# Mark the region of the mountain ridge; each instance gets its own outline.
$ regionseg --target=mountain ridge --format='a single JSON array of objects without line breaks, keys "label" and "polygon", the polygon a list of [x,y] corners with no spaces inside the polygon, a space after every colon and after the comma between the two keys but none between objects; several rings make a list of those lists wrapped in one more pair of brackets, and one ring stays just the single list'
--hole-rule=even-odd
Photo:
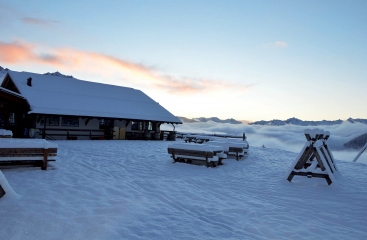
[{"label": "mountain ridge", "polygon": [[[280,126],[289,125],[308,126],[331,125],[333,125],[340,124],[344,122],[344,120],[339,119],[337,120],[331,120],[311,121],[304,121],[294,117],[286,120],[280,120],[276,119],[268,121],[260,120],[262,121],[257,121],[249,123],[249,125],[259,125]],[[351,123],[360,123],[367,124],[367,119],[363,119],[357,118],[358,119],[349,118],[345,121],[347,121]]]},{"label": "mountain ridge", "polygon": [[340,124],[346,121],[350,122],[351,123],[359,123],[366,124],[367,126],[367,119],[362,119],[358,118],[354,119],[353,118],[349,118],[346,120],[340,120],[342,119],[334,120],[309,121],[307,121],[301,120],[297,118],[290,118],[286,120],[281,120],[275,119],[268,121],[263,120],[259,121],[251,122],[244,120],[236,120],[232,118],[222,120],[217,117],[208,117],[210,118],[202,117],[194,118],[178,117],[178,118],[185,123],[206,122],[211,121],[219,123],[241,124],[256,125],[280,126],[288,125],[309,126],[329,125],[333,125]]}]

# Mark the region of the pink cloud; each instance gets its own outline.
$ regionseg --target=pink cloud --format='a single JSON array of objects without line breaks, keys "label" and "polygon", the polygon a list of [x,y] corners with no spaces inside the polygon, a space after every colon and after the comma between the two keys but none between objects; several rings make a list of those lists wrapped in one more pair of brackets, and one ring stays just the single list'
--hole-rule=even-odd
[{"label": "pink cloud", "polygon": [[12,64],[17,63],[21,61],[31,61],[35,59],[35,57],[33,51],[33,46],[28,44],[16,42],[12,43],[6,43],[0,42],[0,61],[6,63]]},{"label": "pink cloud", "polygon": [[42,25],[47,26],[58,23],[58,21],[51,20],[47,20],[36,18],[28,17],[24,17],[20,19],[22,20],[21,21],[26,24],[37,25]]},{"label": "pink cloud", "polygon": [[209,92],[227,90],[244,92],[253,85],[246,85],[234,84],[227,81],[195,78],[177,78],[173,76],[161,74],[157,69],[140,64],[134,63],[111,56],[98,53],[89,52],[66,48],[49,50],[45,53],[39,54],[39,49],[32,45],[25,43],[18,42],[12,43],[6,43],[0,42],[0,61],[6,64],[27,63],[32,63],[45,64],[68,70],[81,71],[96,72],[100,73],[101,71],[112,72],[116,73],[129,81],[136,83],[141,83],[145,86],[149,85],[153,87],[172,94],[193,94],[201,92]]}]

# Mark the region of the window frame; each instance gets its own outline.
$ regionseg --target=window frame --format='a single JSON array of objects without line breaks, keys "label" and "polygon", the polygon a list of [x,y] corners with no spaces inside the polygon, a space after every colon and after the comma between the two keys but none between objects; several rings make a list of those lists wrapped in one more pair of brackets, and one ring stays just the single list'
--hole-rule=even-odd
[{"label": "window frame", "polygon": [[132,121],[131,124],[131,130],[139,131],[143,131],[144,128],[143,123],[142,121]]},{"label": "window frame", "polygon": [[73,116],[62,116],[61,119],[61,126],[66,127],[79,127],[80,123],[79,122],[79,117]]},{"label": "window frame", "polygon": [[[46,126],[60,126],[60,117],[56,115],[52,115],[48,116],[42,116],[40,120],[40,124],[41,126],[45,126],[45,122],[46,122]],[[54,121],[49,121],[53,118]],[[56,117],[57,119],[57,125],[56,122]]]}]

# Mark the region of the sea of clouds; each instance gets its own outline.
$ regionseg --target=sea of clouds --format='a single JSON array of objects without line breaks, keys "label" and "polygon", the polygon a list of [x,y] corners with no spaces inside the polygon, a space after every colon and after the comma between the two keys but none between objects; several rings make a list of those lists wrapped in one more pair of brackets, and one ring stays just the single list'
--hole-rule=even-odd
[{"label": "sea of clouds", "polygon": [[[294,152],[300,152],[306,142],[304,134],[304,129],[314,129],[316,128],[331,132],[331,134],[328,140],[328,145],[332,152],[335,158],[339,160],[352,161],[359,151],[354,149],[345,149],[343,145],[347,142],[363,134],[367,133],[367,125],[360,123],[352,123],[345,121],[341,124],[321,126],[305,126],[291,125],[277,126],[257,125],[237,124],[219,123],[208,121],[210,122],[204,122],[186,123],[175,125],[175,130],[179,132],[192,133],[224,134],[241,136],[245,133],[250,146],[259,147],[264,146],[268,148],[274,148]],[[367,150],[358,160],[358,162],[367,162]],[[164,130],[173,130],[173,126],[168,124],[160,126]]]}]

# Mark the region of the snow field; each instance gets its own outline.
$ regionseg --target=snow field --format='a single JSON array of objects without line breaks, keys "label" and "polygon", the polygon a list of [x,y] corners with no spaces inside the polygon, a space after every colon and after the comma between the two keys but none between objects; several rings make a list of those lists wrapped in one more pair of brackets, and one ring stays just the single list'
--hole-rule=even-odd
[{"label": "snow field", "polygon": [[250,147],[249,152],[243,160],[226,159],[223,166],[212,168],[181,163],[173,163],[167,151],[167,146],[173,142],[161,141],[55,141],[58,145],[58,161],[50,163],[47,171],[29,167],[2,169],[5,178],[19,197],[10,196],[0,199],[0,236],[4,239],[225,239],[367,239],[367,173],[367,164],[336,161],[342,177],[328,187],[326,180],[295,176],[290,184],[286,179],[288,171],[298,154],[277,149]]}]

